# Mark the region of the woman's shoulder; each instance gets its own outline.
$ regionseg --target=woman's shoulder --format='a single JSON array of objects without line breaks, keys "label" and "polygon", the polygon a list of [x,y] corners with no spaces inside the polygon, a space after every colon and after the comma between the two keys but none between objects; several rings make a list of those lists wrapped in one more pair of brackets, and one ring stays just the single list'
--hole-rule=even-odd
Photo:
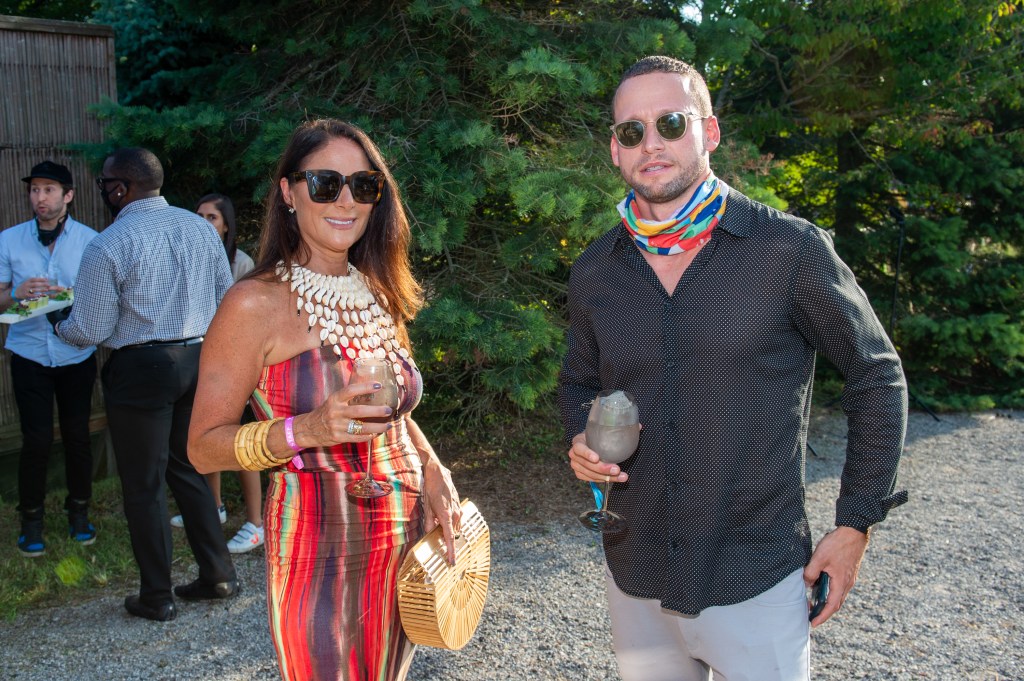
[{"label": "woman's shoulder", "polygon": [[289,286],[272,275],[245,278],[229,288],[218,310],[219,314],[242,318],[246,320],[264,323],[268,320],[295,311],[289,309],[290,293]]}]

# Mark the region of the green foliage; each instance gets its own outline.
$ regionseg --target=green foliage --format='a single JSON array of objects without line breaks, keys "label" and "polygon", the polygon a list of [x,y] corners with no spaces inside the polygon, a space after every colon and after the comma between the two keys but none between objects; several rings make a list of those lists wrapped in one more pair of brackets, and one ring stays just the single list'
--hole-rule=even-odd
[{"label": "green foliage", "polygon": [[[896,319],[894,334],[913,387],[937,407],[1020,404],[1024,317],[1022,250],[1024,246],[1023,3],[957,0],[780,3],[775,0],[540,2],[527,1],[423,0],[395,4],[208,0],[100,0],[94,19],[116,27],[121,101],[96,108],[109,124],[109,144],[145,144],[167,162],[169,199],[186,207],[207,190],[229,193],[240,210],[242,239],[252,245],[272,167],[288,134],[301,119],[333,115],[362,125],[385,151],[406,197],[415,231],[415,269],[429,296],[412,333],[428,378],[426,407],[467,418],[534,408],[550,398],[561,351],[564,289],[568,268],[588,242],[614,225],[623,187],[608,157],[609,101],[623,69],[645,54],[671,54],[704,67],[725,140],[712,159],[717,173],[747,194],[828,228],[883,320]],[[906,218],[896,311],[890,305],[900,232],[897,214]],[[107,147],[90,150],[98,160]]]},{"label": "green foliage", "polygon": [[1020,2],[998,4],[980,0],[901,2],[892,1],[784,3],[756,0],[728,5],[734,23],[746,18],[761,31],[748,31],[749,47],[739,60],[712,75],[728,93],[719,110],[725,128],[743,130],[776,165],[763,179],[793,211],[834,232],[837,249],[850,264],[884,320],[889,320],[902,216],[906,227],[897,300],[895,338],[913,389],[938,408],[1009,406],[1019,403],[1024,347],[1024,263],[1021,259],[1024,219],[1021,187],[1024,157],[1021,135],[1024,50],[1024,13]]},{"label": "green foliage", "polygon": [[[614,206],[624,192],[607,155],[609,98],[623,69],[644,53],[669,52],[693,58],[694,45],[679,26],[669,3],[482,3],[476,0],[419,0],[400,6],[371,3],[201,3],[190,0],[102,0],[94,19],[113,24],[117,33],[121,103],[98,106],[97,113],[108,121],[109,144],[141,144],[154,150],[169,167],[165,192],[172,202],[188,207],[207,190],[228,193],[240,207],[243,240],[255,241],[258,210],[272,167],[291,129],[306,117],[333,116],[357,122],[383,148],[408,202],[415,237],[414,264],[429,300],[413,329],[416,351],[428,379],[427,407],[475,420],[495,410],[533,409],[553,391],[562,352],[564,289],[568,267],[588,240],[617,224]],[[91,150],[98,158],[107,148]]]},{"label": "green foliage", "polygon": [[0,15],[8,15],[35,18],[70,21],[86,21],[93,12],[92,0],[0,0]]}]

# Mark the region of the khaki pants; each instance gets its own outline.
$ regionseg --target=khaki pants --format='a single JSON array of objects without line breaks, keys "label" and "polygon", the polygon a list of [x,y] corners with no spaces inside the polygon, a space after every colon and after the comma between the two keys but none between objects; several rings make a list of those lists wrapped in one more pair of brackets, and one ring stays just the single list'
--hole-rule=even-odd
[{"label": "khaki pants", "polygon": [[767,591],[747,601],[732,605],[707,608],[697,616],[687,616],[662,608],[658,600],[633,598],[619,590],[606,567],[606,579],[614,648],[623,681],[802,681],[810,681],[810,653],[808,607],[802,569],[798,570]]}]

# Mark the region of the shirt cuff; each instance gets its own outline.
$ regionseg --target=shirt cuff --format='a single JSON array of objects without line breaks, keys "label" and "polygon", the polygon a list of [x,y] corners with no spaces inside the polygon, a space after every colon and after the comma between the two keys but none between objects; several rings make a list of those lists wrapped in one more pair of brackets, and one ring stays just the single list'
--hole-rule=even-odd
[{"label": "shirt cuff", "polygon": [[890,510],[904,504],[908,501],[908,493],[905,489],[880,499],[856,495],[841,496],[837,502],[835,524],[839,526],[844,526],[859,529],[866,532],[867,528],[884,520]]}]

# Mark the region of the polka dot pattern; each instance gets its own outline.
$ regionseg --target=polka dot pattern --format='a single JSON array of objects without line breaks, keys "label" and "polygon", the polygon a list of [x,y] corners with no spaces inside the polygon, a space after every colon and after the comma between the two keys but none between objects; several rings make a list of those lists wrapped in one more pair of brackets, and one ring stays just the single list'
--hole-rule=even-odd
[{"label": "polka dot pattern", "polygon": [[568,440],[585,429],[588,404],[601,388],[622,388],[636,395],[643,427],[637,453],[621,466],[631,478],[612,487],[608,506],[628,519],[628,532],[605,539],[606,556],[618,587],[631,596],[659,599],[667,609],[695,615],[706,607],[741,602],[766,591],[809,560],[812,543],[804,507],[805,446],[816,352],[833,362],[846,377],[842,406],[849,419],[848,451],[837,503],[836,524],[865,528],[884,519],[888,510],[906,501],[906,492],[893,493],[905,432],[908,395],[899,358],[851,271],[837,256],[828,235],[808,222],[773,210],[729,189],[725,216],[670,296],[620,225],[594,242],[576,262],[570,275],[568,350],[560,373],[559,405]]}]

